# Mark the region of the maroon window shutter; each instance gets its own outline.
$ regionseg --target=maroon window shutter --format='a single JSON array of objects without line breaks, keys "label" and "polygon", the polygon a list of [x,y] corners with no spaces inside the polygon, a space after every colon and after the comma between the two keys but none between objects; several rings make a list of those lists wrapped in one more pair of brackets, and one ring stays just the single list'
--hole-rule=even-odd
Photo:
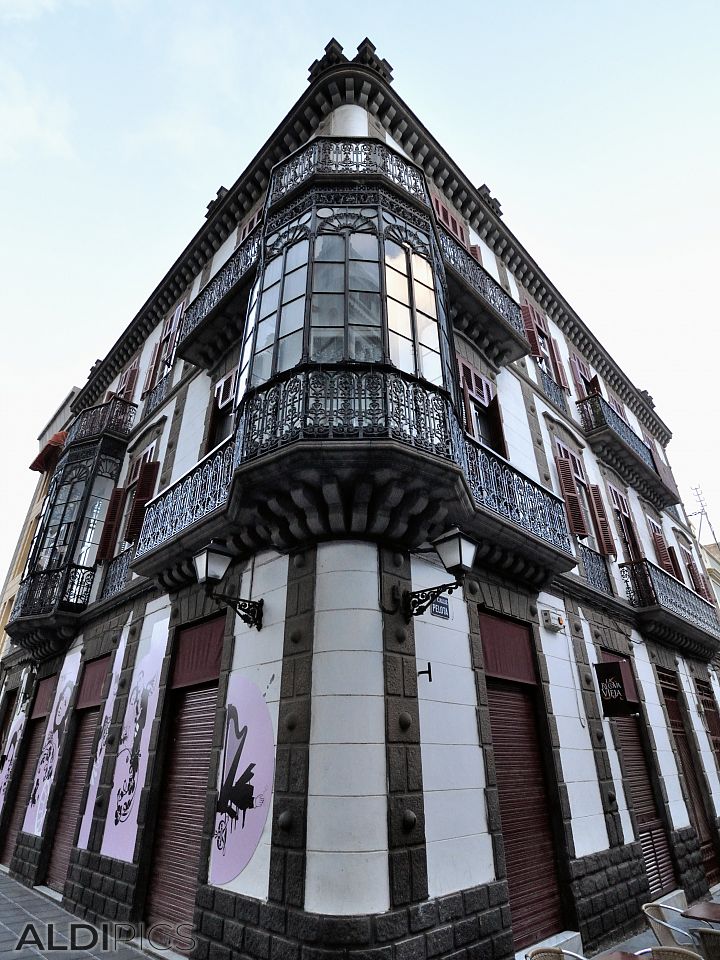
[{"label": "maroon window shutter", "polygon": [[529,630],[526,626],[489,614],[479,613],[479,623],[483,652],[485,672],[487,676],[529,684],[537,685],[537,677],[534,660],[532,638]]},{"label": "maroon window shutter", "polygon": [[668,552],[673,569],[673,575],[682,583],[684,583],[684,579],[681,566],[674,546],[668,545]]},{"label": "maroon window shutter", "polygon": [[143,397],[152,390],[155,384],[157,371],[160,363],[160,357],[162,346],[160,341],[154,345],[153,350],[143,386],[142,393]]},{"label": "maroon window shutter", "polygon": [[577,394],[579,400],[582,400],[586,398],[586,393],[583,379],[581,373],[578,358],[573,355],[570,360],[571,371]]},{"label": "maroon window shutter", "polygon": [[147,461],[140,466],[134,498],[125,533],[125,540],[130,543],[136,542],[140,534],[146,505],[153,495],[160,465],[159,461]]},{"label": "maroon window shutter", "polygon": [[550,336],[548,343],[554,369],[556,382],[565,389],[569,391],[569,385],[557,342]]},{"label": "maroon window shutter", "polygon": [[98,706],[102,701],[103,689],[110,661],[110,654],[85,663],[83,673],[75,709],[80,709]]},{"label": "maroon window shutter", "polygon": [[464,363],[460,357],[457,357],[463,393],[463,397],[465,417],[465,426],[466,432],[473,436],[475,435],[470,396],[470,390],[472,386],[472,372],[469,366]]},{"label": "maroon window shutter", "polygon": [[539,340],[536,326],[534,310],[531,305],[526,303],[521,306],[521,310],[526,336],[530,344],[532,356],[542,358],[543,354],[540,348]]},{"label": "maroon window shutter", "polygon": [[570,459],[556,456],[555,460],[559,477],[561,492],[565,500],[570,530],[579,537],[587,537],[589,533],[581,506]]},{"label": "maroon window shutter", "polygon": [[601,396],[602,394],[601,388],[598,376],[594,375],[590,381],[587,386],[587,396]]},{"label": "maroon window shutter", "polygon": [[595,517],[597,526],[598,538],[602,554],[608,556],[617,556],[617,551],[611,530],[609,520],[602,497],[601,491],[599,485],[590,485],[589,489],[591,502],[594,509]]},{"label": "maroon window shutter", "polygon": [[714,603],[714,598],[710,592],[710,588],[705,584],[704,579],[694,559],[689,555],[686,564],[692,581],[694,590],[702,597],[710,603]]},{"label": "maroon window shutter", "polygon": [[675,573],[668,550],[668,547],[664,537],[658,530],[652,528],[651,532],[656,555],[659,565],[668,573],[674,577]]},{"label": "maroon window shutter", "polygon": [[136,361],[128,372],[128,376],[123,397],[126,401],[132,403],[139,372],[138,360]]},{"label": "maroon window shutter", "polygon": [[97,562],[101,562],[112,559],[115,547],[126,492],[124,488],[116,488],[111,495],[96,558]]},{"label": "maroon window shutter", "polygon": [[487,406],[488,415],[490,420],[492,435],[492,443],[493,449],[506,459],[508,459],[508,452],[504,437],[502,414],[497,394],[490,401]]},{"label": "maroon window shutter", "polygon": [[179,630],[176,638],[174,663],[171,678],[171,687],[175,688],[191,686],[219,679],[226,618],[222,615],[204,623]]},{"label": "maroon window shutter", "polygon": [[35,719],[47,716],[51,709],[57,681],[57,674],[40,681],[38,685],[32,712],[30,719]]}]

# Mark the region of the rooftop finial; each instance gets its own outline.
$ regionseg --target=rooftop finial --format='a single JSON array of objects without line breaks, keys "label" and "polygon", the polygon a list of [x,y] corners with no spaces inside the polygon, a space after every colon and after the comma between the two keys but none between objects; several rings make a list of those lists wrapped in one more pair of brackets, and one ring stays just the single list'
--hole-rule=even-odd
[{"label": "rooftop finial", "polygon": [[353,62],[362,64],[376,71],[388,82],[392,82],[392,66],[387,60],[379,58],[376,54],[376,49],[370,40],[366,37],[357,48],[357,55],[353,58]]},{"label": "rooftop finial", "polygon": [[334,37],[331,39],[325,48],[325,53],[322,58],[313,62],[309,68],[309,75],[308,79],[310,83],[326,70],[340,63],[346,63],[348,58],[343,55],[343,48]]}]

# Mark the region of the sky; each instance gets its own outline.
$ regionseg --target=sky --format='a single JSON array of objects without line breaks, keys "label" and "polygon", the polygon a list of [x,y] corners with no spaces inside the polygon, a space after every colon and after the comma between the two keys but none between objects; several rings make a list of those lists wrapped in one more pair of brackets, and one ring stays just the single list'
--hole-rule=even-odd
[{"label": "sky", "polygon": [[674,435],[668,453],[689,512],[698,509],[691,487],[702,487],[714,527],[720,531],[720,455],[718,451],[718,302],[713,285],[718,272],[720,208],[720,70],[717,57],[720,4],[713,2],[515,0],[463,2],[307,2],[251,4],[226,0],[0,0],[0,316],[2,324],[0,399],[5,418],[5,458],[0,478],[0,571],[6,571],[38,476],[27,470],[37,451],[37,436],[73,385],[83,386],[94,359],[103,357],[198,228],[219,185],[231,185],[306,87],[307,69],[334,35],[350,58],[366,35],[394,68],[394,87],[474,184],[487,183],[501,203],[505,222],[637,386],[648,390]]}]

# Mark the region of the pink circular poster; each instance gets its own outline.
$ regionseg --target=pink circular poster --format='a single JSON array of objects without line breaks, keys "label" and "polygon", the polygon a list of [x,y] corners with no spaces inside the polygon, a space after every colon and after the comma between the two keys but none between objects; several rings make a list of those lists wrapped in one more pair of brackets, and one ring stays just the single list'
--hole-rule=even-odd
[{"label": "pink circular poster", "polygon": [[218,784],[218,796],[211,852],[209,882],[214,885],[228,883],[240,874],[253,857],[263,832],[271,803],[274,773],[274,733],[269,709],[258,687],[244,676],[236,675],[229,680],[223,749]]}]

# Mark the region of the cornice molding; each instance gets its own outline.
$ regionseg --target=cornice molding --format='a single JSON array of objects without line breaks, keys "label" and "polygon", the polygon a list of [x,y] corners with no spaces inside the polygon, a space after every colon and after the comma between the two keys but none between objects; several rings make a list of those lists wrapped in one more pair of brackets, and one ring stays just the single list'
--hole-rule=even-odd
[{"label": "cornice molding", "polygon": [[655,412],[648,395],[634,386],[504,223],[497,203],[485,185],[475,188],[390,85],[392,77],[390,65],[376,56],[374,47],[367,38],[359,45],[357,58],[348,62],[336,40],[331,40],[322,59],[311,64],[309,89],[299,98],[232,187],[214,201],[204,223],[106,356],[92,371],[89,379],[74,401],[73,411],[93,404],[185,290],[213,254],[254,207],[266,189],[272,167],[310,139],[324,118],[335,108],[348,103],[362,106],[374,117],[497,254],[533,298],[559,326],[566,336],[645,426],[665,446],[672,434]]}]

